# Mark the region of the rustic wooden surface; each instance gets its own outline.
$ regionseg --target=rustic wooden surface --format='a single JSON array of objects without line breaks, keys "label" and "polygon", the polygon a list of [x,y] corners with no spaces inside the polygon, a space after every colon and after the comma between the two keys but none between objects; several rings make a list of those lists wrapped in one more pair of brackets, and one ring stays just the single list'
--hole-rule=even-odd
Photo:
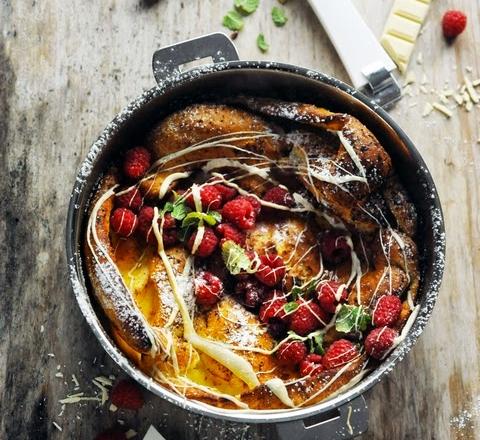
[{"label": "rustic wooden surface", "polygon": [[[241,431],[220,423],[194,417],[150,395],[146,406],[139,414],[113,413],[93,402],[67,406],[61,415],[59,400],[73,391],[72,373],[76,375],[86,396],[95,393],[90,379],[98,375],[121,374],[105,354],[80,313],[68,283],[64,247],[64,230],[69,194],[78,167],[89,146],[109,119],[137,94],[153,85],[150,64],[152,52],[160,46],[220,29],[222,14],[230,8],[233,0],[135,0],[73,1],[0,0],[0,178],[2,194],[0,201],[1,290],[0,295],[0,439],[88,439],[120,419],[143,435],[152,422],[169,439],[274,438],[272,431],[264,427]],[[448,262],[440,298],[429,325],[411,354],[367,396],[370,409],[370,430],[362,439],[480,439],[480,302],[476,291],[480,288],[480,222],[477,209],[480,203],[480,109],[455,112],[451,121],[436,113],[425,119],[420,117],[427,94],[404,98],[392,112],[420,149],[439,187],[446,218],[448,241]],[[327,38],[305,1],[291,0],[286,6],[289,22],[282,30],[273,26],[268,13],[276,0],[262,0],[260,10],[247,20],[246,27],[236,40],[242,59],[268,58],[313,67],[348,81],[346,74]],[[480,76],[480,8],[477,0],[436,0],[416,49],[423,53],[424,64],[411,63],[419,79],[424,71],[429,81],[427,89],[460,82],[465,68],[472,66],[471,78]],[[439,22],[442,11],[453,6],[466,10],[470,20],[467,32],[452,46],[446,46],[440,35]],[[379,35],[393,0],[355,1],[374,32]],[[272,46],[268,55],[260,55],[254,43],[258,32],[262,31]]]}]

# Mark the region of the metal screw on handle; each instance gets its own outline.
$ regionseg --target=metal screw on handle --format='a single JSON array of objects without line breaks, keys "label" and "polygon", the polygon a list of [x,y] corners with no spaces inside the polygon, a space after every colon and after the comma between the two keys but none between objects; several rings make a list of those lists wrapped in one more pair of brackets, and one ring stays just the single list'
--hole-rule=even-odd
[{"label": "metal screw on handle", "polygon": [[362,395],[359,397],[323,416],[321,415],[307,419],[281,423],[277,424],[277,432],[279,440],[349,440],[367,431],[368,427],[368,408]]},{"label": "metal screw on handle", "polygon": [[159,85],[165,80],[180,73],[180,67],[185,64],[196,60],[200,60],[211,56],[213,63],[239,60],[239,55],[232,41],[224,33],[214,33],[192,39],[159,49],[154,53],[152,62],[153,72],[155,79]]}]

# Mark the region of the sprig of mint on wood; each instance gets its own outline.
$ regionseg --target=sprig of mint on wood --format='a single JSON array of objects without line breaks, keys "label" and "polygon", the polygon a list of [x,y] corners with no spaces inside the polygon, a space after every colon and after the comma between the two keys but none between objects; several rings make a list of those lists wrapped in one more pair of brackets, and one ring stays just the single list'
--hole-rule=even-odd
[{"label": "sprig of mint on wood", "polygon": [[[234,0],[234,8],[226,13],[222,21],[223,26],[224,26],[235,33],[235,35],[243,29],[244,25],[244,18],[254,13],[258,8],[261,0]],[[284,9],[274,6],[271,11],[271,17],[274,24],[278,27],[284,26],[288,20]],[[259,33],[256,39],[256,43],[259,50],[264,53],[268,52],[269,46],[263,33]],[[285,4],[287,0],[278,0],[280,4]]]}]

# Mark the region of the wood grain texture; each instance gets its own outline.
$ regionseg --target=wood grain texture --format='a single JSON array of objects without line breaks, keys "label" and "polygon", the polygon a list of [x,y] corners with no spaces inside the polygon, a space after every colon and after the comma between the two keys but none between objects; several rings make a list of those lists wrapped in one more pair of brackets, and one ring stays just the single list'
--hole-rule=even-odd
[{"label": "wood grain texture", "polygon": [[[72,373],[77,376],[85,395],[92,395],[95,389],[90,380],[96,376],[121,373],[105,354],[82,317],[68,283],[64,247],[64,227],[70,190],[78,167],[93,140],[110,119],[130,100],[154,84],[150,66],[152,52],[158,47],[220,29],[222,14],[231,7],[232,0],[157,0],[51,1],[0,0],[0,182],[3,196],[0,200],[0,287],[0,439],[90,439],[120,419],[143,435],[152,422],[169,439],[275,438],[271,427],[244,428],[193,416],[149,394],[146,407],[137,414],[113,412],[92,402],[67,406],[62,415],[58,400],[73,392]],[[445,212],[448,240],[447,268],[439,300],[430,323],[415,348],[394,372],[368,394],[370,429],[361,439],[480,439],[480,409],[473,406],[480,395],[480,301],[476,291],[480,286],[480,221],[477,213],[480,202],[480,109],[456,112],[448,122],[440,113],[421,119],[424,102],[434,98],[421,94],[403,99],[391,113],[419,147],[437,183]],[[304,0],[292,0],[286,5],[289,21],[283,29],[272,26],[269,13],[276,0],[262,0],[262,8],[249,18],[235,43],[243,59],[272,59],[307,66],[349,80],[329,41]],[[423,52],[424,64],[411,63],[419,79],[425,71],[432,87],[454,86],[461,80],[467,65],[480,77],[480,8],[477,0],[435,0],[416,50]],[[445,44],[440,35],[439,22],[442,12],[450,6],[466,10],[470,21],[467,31],[452,47]],[[355,0],[358,8],[378,36],[393,0]],[[271,45],[269,54],[259,54],[254,40],[260,30]],[[462,410],[473,415],[462,423]],[[54,421],[64,429],[60,432],[52,425]]]}]

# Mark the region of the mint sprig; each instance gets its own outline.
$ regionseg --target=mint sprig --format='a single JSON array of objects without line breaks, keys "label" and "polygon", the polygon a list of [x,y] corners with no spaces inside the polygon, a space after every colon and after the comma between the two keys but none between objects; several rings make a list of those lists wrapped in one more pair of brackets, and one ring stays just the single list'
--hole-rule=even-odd
[{"label": "mint sprig", "polygon": [[185,204],[185,200],[181,197],[175,194],[175,198],[174,202],[166,202],[163,209],[162,208],[161,215],[164,216],[166,212],[170,212],[173,218],[177,220],[182,221],[187,215],[190,211],[190,208]]},{"label": "mint sprig", "polygon": [[336,318],[335,327],[337,331],[344,333],[358,332],[365,331],[367,327],[371,322],[371,317],[368,312],[366,307],[362,306],[346,305],[342,305],[342,306]]},{"label": "mint sprig", "polygon": [[296,300],[300,297],[304,297],[308,295],[314,291],[319,281],[317,281],[319,280],[314,278],[307,283],[301,286],[293,286],[290,292],[290,294],[294,300]]},{"label": "mint sprig", "polygon": [[211,226],[213,226],[221,221],[222,217],[220,213],[216,211],[208,211],[207,213],[199,212],[193,211],[195,212],[190,212],[184,216],[182,223],[182,228],[196,225],[206,223]]}]

